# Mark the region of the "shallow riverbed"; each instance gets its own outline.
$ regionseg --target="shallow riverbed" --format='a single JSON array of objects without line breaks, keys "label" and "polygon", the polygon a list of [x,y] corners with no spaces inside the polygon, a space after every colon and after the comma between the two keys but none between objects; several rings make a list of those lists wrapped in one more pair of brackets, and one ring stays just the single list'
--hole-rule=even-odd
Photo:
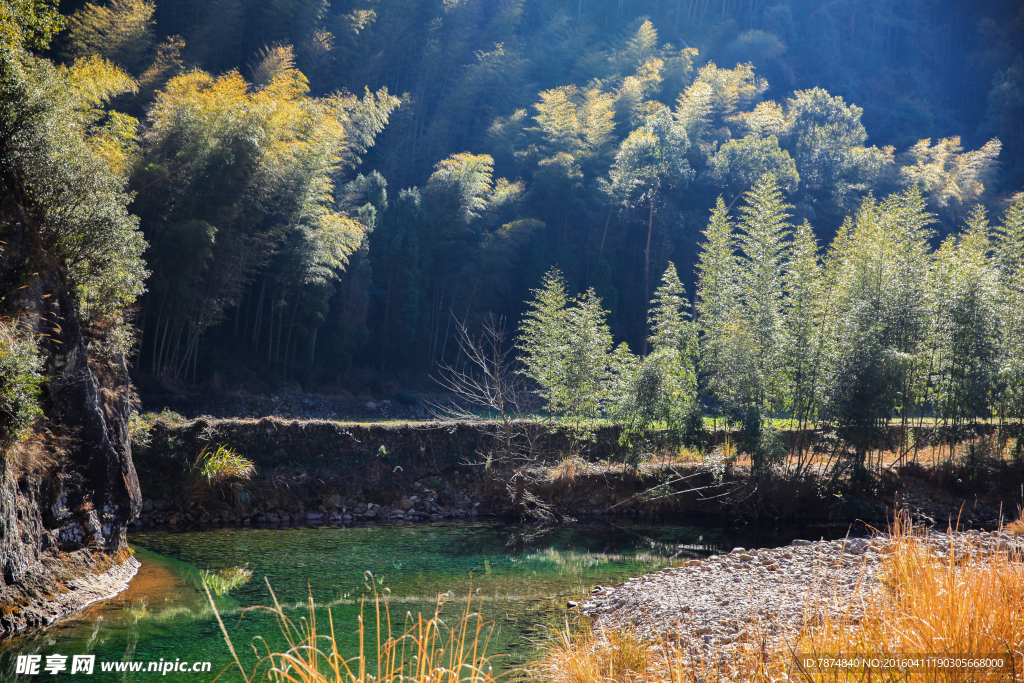
[{"label": "shallow riverbed", "polygon": [[[101,672],[101,662],[136,662],[183,661],[210,661],[212,673],[170,673],[175,680],[209,681],[230,663],[230,656],[201,585],[201,576],[212,574],[226,592],[216,602],[236,647],[249,668],[257,661],[250,644],[256,636],[264,636],[272,647],[285,646],[275,623],[267,614],[243,609],[272,603],[267,582],[295,620],[306,613],[306,600],[310,591],[320,611],[321,630],[326,630],[326,608],[330,606],[341,647],[349,657],[357,652],[356,630],[361,598],[372,593],[371,581],[388,592],[394,628],[400,629],[407,613],[431,615],[439,594],[450,597],[445,612],[462,611],[472,590],[473,609],[494,625],[489,652],[506,655],[494,664],[509,667],[527,660],[551,627],[566,624],[566,600],[589,593],[595,584],[610,585],[690,559],[728,552],[734,547],[775,547],[797,537],[841,536],[845,529],[760,530],[717,527],[706,523],[690,526],[576,525],[544,529],[495,523],[276,529],[225,529],[189,532],[142,531],[129,537],[142,566],[128,589],[117,597],[92,606],[48,630],[0,644],[0,678],[6,681],[35,680],[15,673],[17,654],[41,654],[41,675],[48,655],[59,654],[70,657],[76,654],[96,654],[96,672],[89,680],[154,680],[161,675]],[[241,680],[234,671],[219,680]],[[372,608],[367,610],[368,624],[373,625]]]}]

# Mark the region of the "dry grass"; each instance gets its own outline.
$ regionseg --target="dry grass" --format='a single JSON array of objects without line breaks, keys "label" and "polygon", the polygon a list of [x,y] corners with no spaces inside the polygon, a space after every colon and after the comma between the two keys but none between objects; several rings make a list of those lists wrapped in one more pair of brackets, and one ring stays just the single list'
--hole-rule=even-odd
[{"label": "dry grass", "polygon": [[[965,682],[1018,681],[1024,677],[1024,565],[1019,553],[985,551],[975,540],[963,539],[941,555],[903,518],[892,528],[892,547],[883,564],[882,586],[873,593],[863,614],[832,619],[827,614],[809,610],[807,626],[789,646],[768,646],[766,640],[756,635],[721,661],[693,661],[663,641],[644,641],[627,632],[559,633],[532,672],[538,679],[558,683],[633,683],[640,681],[675,683],[730,681],[797,681],[849,683],[863,681]],[[916,654],[938,656],[999,655],[1010,668],[976,670],[950,669],[914,673],[850,670],[813,671],[800,668],[793,653],[823,656],[841,654],[882,656]]]},{"label": "dry grass", "polygon": [[1004,526],[1004,531],[1012,535],[1024,535],[1024,508],[1018,509],[1018,514],[1017,518]]},{"label": "dry grass", "polygon": [[665,640],[648,640],[638,637],[632,631],[612,631],[596,634],[588,630],[573,633],[568,629],[559,632],[546,646],[547,650],[543,657],[530,668],[529,674],[533,680],[555,683],[635,683],[639,682],[678,683],[707,683],[739,681],[767,682],[785,680],[788,659],[760,645],[764,641],[755,635],[748,644],[733,652],[733,656],[716,661],[709,658],[695,659],[686,656]]},{"label": "dry grass", "polygon": [[663,464],[694,465],[700,465],[704,460],[704,455],[696,450],[682,446],[676,451],[667,450],[659,459]]},{"label": "dry grass", "polygon": [[444,602],[440,597],[430,618],[407,616],[406,628],[399,636],[392,633],[390,612],[387,599],[374,588],[375,637],[368,645],[365,619],[366,599],[358,621],[359,653],[348,659],[339,652],[331,611],[328,607],[328,633],[320,633],[312,595],[308,601],[308,615],[295,623],[285,613],[272,591],[274,606],[259,608],[274,615],[288,648],[277,652],[261,639],[265,652],[251,671],[246,670],[236,652],[207,587],[207,593],[234,661],[222,674],[237,668],[247,683],[264,680],[283,683],[493,683],[500,679],[493,672],[486,653],[490,629],[478,614],[471,612],[472,601],[468,601],[460,619],[449,627],[442,618]]},{"label": "dry grass", "polygon": [[48,434],[32,436],[21,442],[10,446],[5,453],[11,478],[16,479],[24,475],[37,478],[42,478],[52,476],[58,472],[64,461],[69,443],[69,439],[60,439]]},{"label": "dry grass", "polygon": [[877,671],[871,680],[865,672],[809,675],[806,680],[819,681],[902,680],[946,682],[1019,680],[1024,672],[1024,566],[1020,554],[1003,551],[987,552],[975,540],[961,539],[940,556],[903,517],[892,530],[892,549],[884,564],[882,579],[883,588],[875,594],[864,615],[857,623],[830,622],[826,619],[818,626],[805,632],[797,648],[800,652],[899,655],[917,653],[940,656],[959,655],[999,655],[1016,668],[1014,674],[993,670],[948,670],[897,678],[879,677]]},{"label": "dry grass", "polygon": [[548,478],[553,481],[560,482],[571,482],[581,476],[588,474],[596,468],[584,459],[578,455],[572,455],[565,458],[555,466],[548,470]]}]

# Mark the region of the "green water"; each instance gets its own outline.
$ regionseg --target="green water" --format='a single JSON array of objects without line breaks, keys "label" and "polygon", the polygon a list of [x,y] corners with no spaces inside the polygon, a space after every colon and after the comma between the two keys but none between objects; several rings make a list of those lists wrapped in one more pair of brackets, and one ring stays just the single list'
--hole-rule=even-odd
[{"label": "green water", "polygon": [[[15,674],[16,655],[33,653],[66,655],[85,654],[97,655],[93,676],[58,674],[73,679],[104,681],[167,680],[209,681],[230,663],[230,656],[199,579],[201,572],[217,573],[224,580],[252,577],[216,600],[225,625],[247,668],[257,661],[250,645],[257,636],[265,636],[272,647],[285,647],[271,616],[244,608],[272,603],[268,583],[294,619],[307,613],[307,596],[313,594],[322,630],[326,630],[326,607],[330,607],[343,655],[355,655],[357,622],[362,596],[372,595],[371,581],[388,594],[393,623],[399,630],[408,613],[430,615],[440,594],[449,597],[445,613],[461,613],[472,590],[472,606],[493,627],[489,652],[505,654],[498,665],[507,668],[527,660],[552,627],[564,625],[573,615],[565,610],[566,600],[588,593],[596,583],[607,585],[689,559],[730,551],[734,546],[765,547],[788,542],[795,534],[782,532],[760,534],[710,526],[653,526],[576,525],[544,530],[500,524],[481,523],[339,528],[233,529],[187,532],[142,531],[129,537],[142,567],[128,590],[114,598],[94,605],[49,630],[0,644],[0,681],[59,680],[53,675],[24,676]],[[213,673],[144,672],[149,661],[211,661]],[[103,673],[100,662],[143,661],[143,673]],[[219,680],[240,680],[233,671]]]}]

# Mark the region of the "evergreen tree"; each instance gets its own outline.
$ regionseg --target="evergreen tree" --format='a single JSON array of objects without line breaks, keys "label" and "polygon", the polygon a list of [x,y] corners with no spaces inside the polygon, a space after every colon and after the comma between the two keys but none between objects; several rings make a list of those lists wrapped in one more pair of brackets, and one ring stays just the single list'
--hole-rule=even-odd
[{"label": "evergreen tree", "polygon": [[737,258],[735,229],[723,200],[719,197],[706,228],[697,267],[698,276],[697,295],[698,326],[701,334],[700,357],[700,369],[708,392],[722,407],[737,403],[740,399],[736,370],[739,352],[744,345],[736,345],[737,317],[739,313],[740,279],[739,263]]},{"label": "evergreen tree", "polygon": [[535,296],[521,326],[518,347],[521,351],[525,375],[535,382],[550,414],[564,416],[578,433],[585,433],[591,421],[599,416],[607,384],[612,341],[600,300],[591,289],[579,297],[569,298],[561,274],[554,268],[546,274],[541,288],[534,291]]},{"label": "evergreen tree", "polygon": [[905,421],[917,415],[929,399],[926,375],[931,358],[924,344],[928,327],[928,301],[926,283],[930,260],[929,241],[933,233],[927,228],[931,221],[920,192],[912,189],[879,202],[865,199],[854,220],[848,220],[834,242],[826,261],[826,277],[833,292],[825,326],[827,358],[822,415],[827,422],[840,426],[840,432],[856,449],[853,466],[862,472],[870,449],[876,446],[892,413],[897,410]]},{"label": "evergreen tree", "polygon": [[991,249],[990,229],[983,210],[979,208],[973,213],[968,230],[963,235],[947,238],[935,255],[928,277],[929,301],[932,306],[928,344],[934,351],[930,382],[935,386],[934,399],[935,415],[956,430],[964,423],[990,417],[993,403],[1000,339],[998,320],[1001,295],[997,268],[989,257]]},{"label": "evergreen tree", "polygon": [[746,194],[744,203],[740,208],[741,217],[737,225],[737,245],[742,256],[739,261],[740,319],[737,324],[750,326],[746,337],[751,346],[745,355],[753,362],[741,370],[747,377],[742,402],[769,414],[782,409],[785,404],[786,387],[783,383],[786,345],[786,328],[784,323],[785,293],[784,273],[790,255],[792,232],[782,195],[773,176],[766,175]]},{"label": "evergreen tree", "polygon": [[684,128],[673,119],[667,108],[661,108],[641,127],[631,133],[621,145],[610,173],[612,193],[628,207],[646,204],[648,211],[644,259],[643,300],[647,300],[650,291],[649,280],[651,241],[654,219],[655,203],[662,184],[685,186],[694,175],[684,155],[689,144]]},{"label": "evergreen tree", "polygon": [[995,407],[1002,419],[1024,421],[1024,197],[1020,197],[1006,212],[1000,225],[995,233],[995,261],[1000,275],[999,318],[998,327],[1001,332],[1002,343],[999,353],[999,377],[997,402]]}]

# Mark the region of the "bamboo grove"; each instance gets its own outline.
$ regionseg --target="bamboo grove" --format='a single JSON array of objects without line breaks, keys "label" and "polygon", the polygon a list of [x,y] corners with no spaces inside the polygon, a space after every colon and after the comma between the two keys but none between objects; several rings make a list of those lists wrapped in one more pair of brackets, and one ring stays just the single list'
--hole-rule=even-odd
[{"label": "bamboo grove", "polygon": [[[123,184],[119,200],[138,224],[125,266],[108,273],[127,294],[86,299],[131,323],[117,326],[138,384],[156,389],[194,387],[248,391],[423,383],[440,365],[460,363],[457,328],[478,329],[491,314],[520,319],[530,290],[552,266],[561,270],[567,291],[592,291],[606,311],[610,336],[641,357],[663,354],[666,342],[648,339],[648,305],[669,262],[675,264],[679,291],[700,289],[697,309],[718,306],[728,319],[733,281],[704,275],[712,258],[759,249],[763,325],[790,325],[770,310],[778,277],[769,266],[792,258],[804,268],[796,304],[806,320],[786,339],[819,340],[823,329],[816,318],[818,242],[851,239],[843,221],[894,194],[915,190],[934,223],[917,237],[936,247],[984,208],[1002,216],[1024,179],[1021,94],[1024,90],[1024,11],[1004,0],[969,9],[949,0],[910,6],[871,0],[857,10],[825,0],[791,0],[770,6],[745,1],[481,0],[274,1],[228,0],[68,0],[60,6],[41,0],[3,4],[28,24],[51,21],[47,36],[25,46],[39,64],[50,64],[82,103],[73,114],[111,182]],[[750,338],[761,348],[752,375],[714,377],[704,363],[685,382],[719,403],[822,417],[821,379],[797,372],[800,389],[780,405],[778,341],[761,331]],[[721,210],[742,225],[749,218],[744,197],[767,172],[773,176],[794,229],[781,256],[737,233],[704,234],[708,211],[722,198]],[[727,360],[749,352],[703,328],[700,336]],[[914,364],[900,401],[933,403],[920,390],[921,369]],[[921,45],[936,46],[933,59],[920,59]]]},{"label": "bamboo grove", "polygon": [[891,422],[900,425],[899,461],[925,445],[911,436],[927,423],[934,443],[955,444],[972,436],[978,423],[1024,424],[1024,196],[993,223],[980,206],[972,212],[962,230],[947,237],[933,250],[934,219],[920,190],[913,188],[879,199],[868,197],[845,221],[830,246],[821,250],[808,223],[794,225],[777,178],[769,174],[758,180],[732,212],[720,197],[703,232],[695,304],[691,308],[673,265],[664,274],[648,314],[650,354],[637,357],[623,344],[613,348],[602,304],[593,291],[572,299],[559,272],[548,272],[523,321],[519,341],[524,372],[538,385],[547,410],[583,430],[597,418],[608,418],[623,426],[623,441],[639,457],[647,428],[663,427],[679,445],[702,446],[703,414],[716,415],[739,427],[756,472],[767,475],[788,455],[772,418],[787,418],[797,430],[816,429],[837,435],[850,454],[840,463],[859,473],[880,465],[867,459],[889,443]]}]

